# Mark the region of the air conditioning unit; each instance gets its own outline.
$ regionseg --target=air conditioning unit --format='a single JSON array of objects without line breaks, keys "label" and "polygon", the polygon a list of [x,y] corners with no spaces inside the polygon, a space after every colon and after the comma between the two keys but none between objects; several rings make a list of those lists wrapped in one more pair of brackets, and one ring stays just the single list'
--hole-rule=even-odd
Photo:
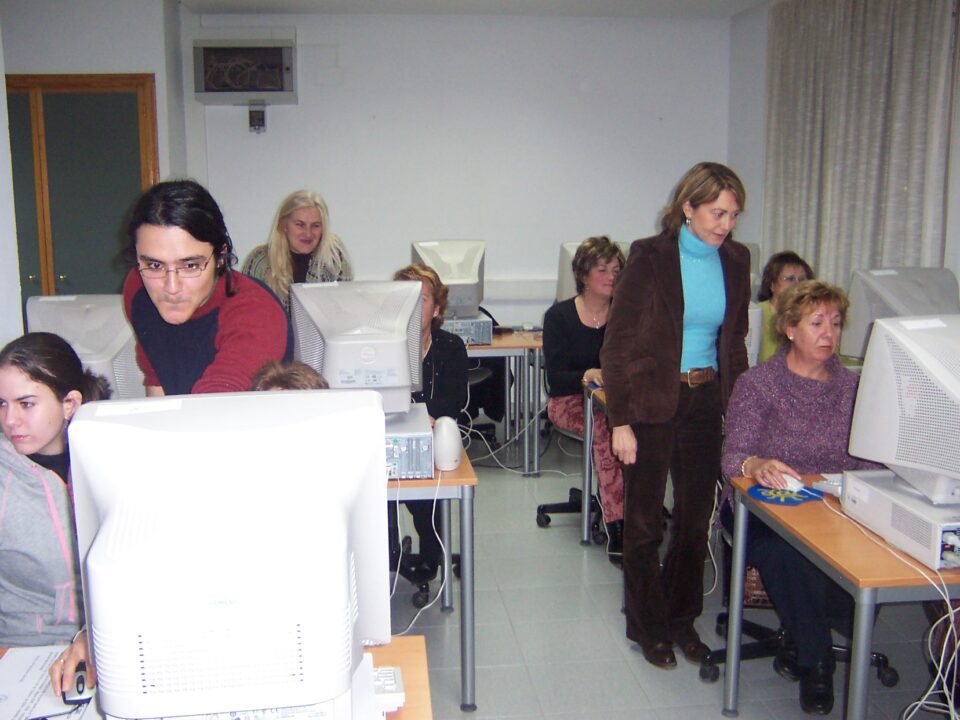
[{"label": "air conditioning unit", "polygon": [[270,37],[247,39],[212,38],[194,40],[194,74],[195,98],[205,104],[220,105],[297,104],[295,38]]}]

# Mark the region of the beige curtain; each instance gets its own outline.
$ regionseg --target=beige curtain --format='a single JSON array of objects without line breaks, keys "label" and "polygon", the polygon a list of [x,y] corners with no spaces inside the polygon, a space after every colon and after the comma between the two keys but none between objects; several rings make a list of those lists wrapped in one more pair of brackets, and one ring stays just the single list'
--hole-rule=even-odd
[{"label": "beige curtain", "polygon": [[[947,166],[952,102],[958,79],[957,0],[786,0],[770,7],[768,58],[768,103],[763,236],[767,252],[792,248],[811,263],[819,277],[846,287],[852,269],[884,266],[942,266],[944,257]],[[953,142],[960,142],[960,128],[953,128]]]}]

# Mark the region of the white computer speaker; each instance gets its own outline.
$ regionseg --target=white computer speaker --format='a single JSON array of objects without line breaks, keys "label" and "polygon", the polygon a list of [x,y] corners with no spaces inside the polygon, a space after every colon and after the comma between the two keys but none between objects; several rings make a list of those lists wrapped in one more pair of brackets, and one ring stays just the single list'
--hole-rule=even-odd
[{"label": "white computer speaker", "polygon": [[436,468],[442,471],[452,471],[459,467],[463,447],[459,429],[454,419],[450,417],[440,417],[435,420],[433,431],[433,439],[434,461]]}]

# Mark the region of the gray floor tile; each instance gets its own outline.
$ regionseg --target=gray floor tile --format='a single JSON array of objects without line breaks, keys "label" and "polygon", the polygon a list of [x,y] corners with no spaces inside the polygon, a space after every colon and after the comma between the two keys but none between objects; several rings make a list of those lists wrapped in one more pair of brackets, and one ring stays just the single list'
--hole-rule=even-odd
[{"label": "gray floor tile", "polygon": [[538,698],[546,718],[561,712],[594,712],[608,709],[619,710],[649,708],[650,704],[643,690],[635,681],[629,670],[621,660],[599,661],[587,663],[541,664],[527,666]]}]

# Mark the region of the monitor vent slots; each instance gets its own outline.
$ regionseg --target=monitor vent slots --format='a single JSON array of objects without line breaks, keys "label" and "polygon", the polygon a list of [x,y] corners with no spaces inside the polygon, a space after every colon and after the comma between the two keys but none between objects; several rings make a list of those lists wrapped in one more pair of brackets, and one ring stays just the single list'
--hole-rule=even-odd
[{"label": "monitor vent slots", "polygon": [[898,386],[898,399],[901,432],[898,437],[897,456],[899,460],[927,465],[931,463],[960,471],[960,437],[955,430],[960,424],[960,407],[938,388],[897,343],[888,338]]}]

